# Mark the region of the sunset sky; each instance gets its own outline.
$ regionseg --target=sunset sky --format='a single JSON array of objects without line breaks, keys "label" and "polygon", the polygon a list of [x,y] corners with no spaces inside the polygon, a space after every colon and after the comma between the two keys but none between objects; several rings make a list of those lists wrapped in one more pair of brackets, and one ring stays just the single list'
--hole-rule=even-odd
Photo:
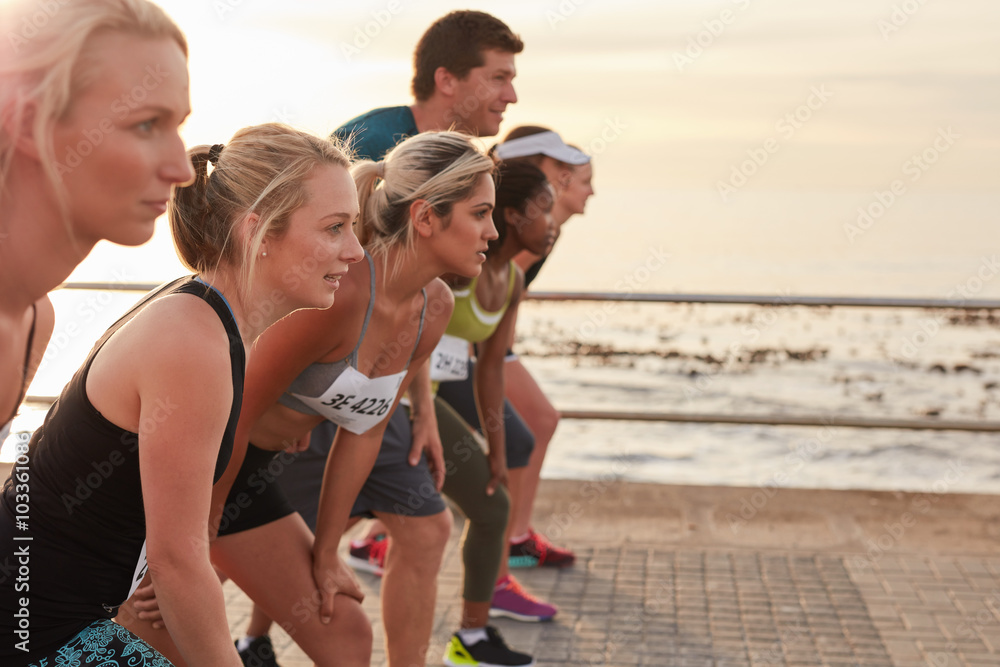
[{"label": "sunset sky", "polygon": [[[520,124],[548,125],[594,154],[596,197],[564,230],[557,249],[539,279],[538,288],[610,290],[657,251],[672,257],[641,289],[648,291],[942,296],[979,271],[986,253],[995,253],[1000,190],[1000,4],[994,0],[844,0],[836,4],[790,0],[550,0],[546,2],[472,2],[469,6],[496,14],[522,36],[527,48],[517,59],[519,103],[509,107],[501,133]],[[239,127],[277,120],[324,135],[347,120],[373,107],[410,103],[411,53],[425,27],[458,5],[440,1],[379,0],[344,4],[304,0],[161,0],[189,37],[193,112],[183,133],[189,144],[226,142]],[[71,279],[163,281],[184,272],[174,256],[164,218],[152,242],[138,249],[101,243]],[[857,227],[866,209],[877,212],[894,186],[902,193],[866,230]],[[1000,279],[985,283],[979,297],[1000,298]]]},{"label": "sunset sky", "polygon": [[[517,63],[519,103],[510,108],[503,128],[522,123],[551,125],[576,144],[603,150],[601,181],[610,187],[719,190],[756,153],[758,166],[746,184],[747,190],[873,190],[901,177],[909,159],[931,149],[938,134],[950,130],[953,141],[929,169],[919,169],[921,190],[996,192],[1000,174],[1000,4],[992,0],[845,0],[834,4],[798,0],[552,0],[548,2],[472,2],[462,6],[495,13],[521,35],[527,46]],[[190,142],[221,141],[242,125],[278,119],[323,133],[370,107],[409,102],[410,55],[422,31],[437,17],[459,6],[438,0],[329,3],[306,0],[162,0],[190,38],[194,113],[186,130]],[[615,141],[605,147],[598,139],[610,125],[620,129]]]}]

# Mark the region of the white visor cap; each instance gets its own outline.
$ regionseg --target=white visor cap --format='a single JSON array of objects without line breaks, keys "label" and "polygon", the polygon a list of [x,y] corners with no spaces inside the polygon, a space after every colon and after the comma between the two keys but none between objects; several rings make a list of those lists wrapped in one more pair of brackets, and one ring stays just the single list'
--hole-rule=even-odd
[{"label": "white visor cap", "polygon": [[571,165],[580,165],[589,163],[591,158],[583,152],[564,143],[558,134],[552,131],[547,131],[507,141],[497,145],[495,152],[496,156],[503,160],[541,154]]}]

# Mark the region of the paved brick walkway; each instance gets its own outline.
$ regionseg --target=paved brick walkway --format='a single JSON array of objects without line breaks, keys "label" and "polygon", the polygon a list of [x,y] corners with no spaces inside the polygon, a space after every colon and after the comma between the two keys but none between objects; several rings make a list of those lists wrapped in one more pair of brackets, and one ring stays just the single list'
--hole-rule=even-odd
[{"label": "paved brick walkway", "polygon": [[[734,545],[724,529],[698,537],[697,544],[669,544],[677,538],[656,530],[656,507],[632,506],[631,517],[642,511],[650,513],[648,530],[633,530],[626,541],[607,543],[608,514],[581,517],[565,541],[576,548],[579,563],[566,570],[516,570],[525,588],[561,607],[553,623],[527,624],[502,619],[496,622],[510,645],[533,654],[540,667],[560,665],[743,667],[763,665],[854,667],[1000,666],[1000,549],[984,549],[981,542],[966,548],[950,532],[942,537],[946,544],[897,540],[880,549],[863,525],[855,549],[806,548],[782,549],[780,544]],[[440,578],[434,640],[426,664],[438,666],[445,643],[458,624],[461,561],[453,537]],[[373,665],[385,664],[378,614],[378,578],[360,574],[368,595],[365,604],[376,632]],[[274,636],[282,667],[312,664],[286,636]],[[227,589],[234,636],[244,625],[249,603],[231,584]],[[932,515],[924,520],[925,531],[935,531]],[[704,508],[692,507],[691,516],[703,515]],[[811,509],[820,514],[827,510],[819,503]],[[788,499],[794,506],[802,503],[798,496]],[[896,515],[889,506],[886,521]]]}]

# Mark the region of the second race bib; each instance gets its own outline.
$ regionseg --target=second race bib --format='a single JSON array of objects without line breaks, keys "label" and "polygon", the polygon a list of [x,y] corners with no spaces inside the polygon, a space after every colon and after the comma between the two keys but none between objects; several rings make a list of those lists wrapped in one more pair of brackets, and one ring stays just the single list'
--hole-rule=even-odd
[{"label": "second race bib", "polygon": [[440,382],[465,380],[468,376],[469,344],[467,340],[445,334],[432,353],[430,363],[430,374],[431,380]]}]

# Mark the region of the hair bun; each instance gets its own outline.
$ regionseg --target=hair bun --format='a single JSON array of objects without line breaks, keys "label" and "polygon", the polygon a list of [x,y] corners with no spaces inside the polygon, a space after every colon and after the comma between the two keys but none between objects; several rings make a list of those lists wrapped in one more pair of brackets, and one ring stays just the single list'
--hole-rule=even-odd
[{"label": "hair bun", "polygon": [[208,154],[208,160],[211,164],[215,165],[218,163],[219,157],[222,151],[225,147],[224,144],[215,144],[210,147]]}]

